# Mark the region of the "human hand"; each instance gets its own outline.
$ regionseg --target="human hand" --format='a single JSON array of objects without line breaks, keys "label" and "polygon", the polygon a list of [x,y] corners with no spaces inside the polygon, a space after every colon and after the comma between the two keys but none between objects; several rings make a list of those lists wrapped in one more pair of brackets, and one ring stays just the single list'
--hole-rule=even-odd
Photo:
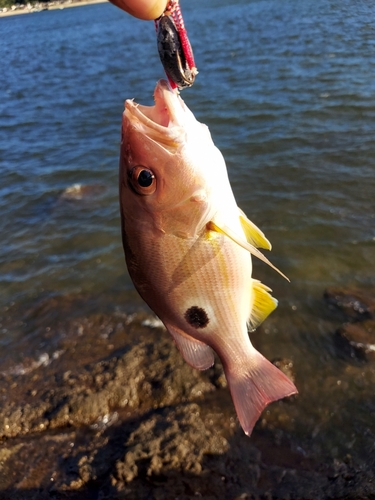
[{"label": "human hand", "polygon": [[168,0],[110,0],[113,4],[135,17],[144,20],[152,20],[156,19],[161,16],[165,9],[168,2]]}]

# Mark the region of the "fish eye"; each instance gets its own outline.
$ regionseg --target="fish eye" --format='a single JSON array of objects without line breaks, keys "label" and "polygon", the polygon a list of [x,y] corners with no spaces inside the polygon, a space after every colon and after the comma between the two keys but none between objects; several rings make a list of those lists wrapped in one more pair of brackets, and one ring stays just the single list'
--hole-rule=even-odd
[{"label": "fish eye", "polygon": [[138,184],[142,187],[150,187],[154,179],[154,175],[151,172],[151,171],[144,169],[145,170],[141,170],[138,176],[138,180],[137,178]]},{"label": "fish eye", "polygon": [[154,173],[150,169],[140,165],[137,165],[130,170],[129,175],[130,182],[132,187],[136,193],[143,195],[149,195],[153,193],[156,189],[156,179]]}]

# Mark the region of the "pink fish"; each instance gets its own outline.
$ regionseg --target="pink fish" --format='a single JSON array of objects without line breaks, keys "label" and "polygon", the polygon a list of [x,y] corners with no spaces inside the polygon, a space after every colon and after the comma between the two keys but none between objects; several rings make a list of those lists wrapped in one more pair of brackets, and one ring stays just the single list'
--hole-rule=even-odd
[{"label": "pink fish", "polygon": [[161,320],[173,338],[184,359],[195,369],[205,370],[214,364],[214,350],[221,359],[238,417],[244,432],[249,435],[264,408],[271,402],[296,393],[296,387],[283,373],[261,355],[251,344],[248,331],[256,328],[277,306],[277,301],[269,293],[270,289],[252,277],[251,253],[274,267],[256,247],[271,249],[271,245],[264,235],[237,206],[228,178],[225,161],[213,142],[208,127],[198,122],[177,93],[171,89],[166,81],[162,80],[157,83],[154,94],[155,105],[150,107],[139,105],[132,100],[126,101],[122,125],[122,139],[120,163],[120,195],[123,241],[128,270],[134,284],[140,295]]}]

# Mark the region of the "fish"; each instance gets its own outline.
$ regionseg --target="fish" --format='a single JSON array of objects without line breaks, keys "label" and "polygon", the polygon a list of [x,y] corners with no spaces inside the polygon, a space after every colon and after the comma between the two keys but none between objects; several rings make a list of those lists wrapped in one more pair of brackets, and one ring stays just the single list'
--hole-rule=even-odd
[{"label": "fish", "polygon": [[262,232],[237,205],[229,180],[224,158],[213,142],[208,127],[198,121],[177,92],[172,89],[166,80],[159,80],[154,89],[154,106],[139,105],[131,99],[126,100],[122,120],[119,178],[122,239],[128,272],[138,293],[164,324],[187,363],[198,370],[206,370],[214,364],[214,352],[220,358],[238,418],[245,434],[250,435],[256,422],[264,409],[271,402],[297,393],[297,389],[292,381],[252,346],[249,335],[277,306],[277,301],[271,294],[271,289],[252,277],[252,254],[276,269],[258,248],[271,250],[271,244]]}]

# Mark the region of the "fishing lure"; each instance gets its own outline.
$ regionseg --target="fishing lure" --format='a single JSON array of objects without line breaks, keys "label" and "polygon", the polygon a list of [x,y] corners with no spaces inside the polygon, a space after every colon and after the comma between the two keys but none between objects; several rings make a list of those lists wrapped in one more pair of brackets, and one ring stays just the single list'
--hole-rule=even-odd
[{"label": "fishing lure", "polygon": [[157,42],[159,55],[170,84],[173,89],[177,88],[181,89],[192,86],[198,72],[195,63],[192,49],[187,34],[178,0],[170,0],[165,11],[159,18],[155,20],[155,26],[157,33]]}]

